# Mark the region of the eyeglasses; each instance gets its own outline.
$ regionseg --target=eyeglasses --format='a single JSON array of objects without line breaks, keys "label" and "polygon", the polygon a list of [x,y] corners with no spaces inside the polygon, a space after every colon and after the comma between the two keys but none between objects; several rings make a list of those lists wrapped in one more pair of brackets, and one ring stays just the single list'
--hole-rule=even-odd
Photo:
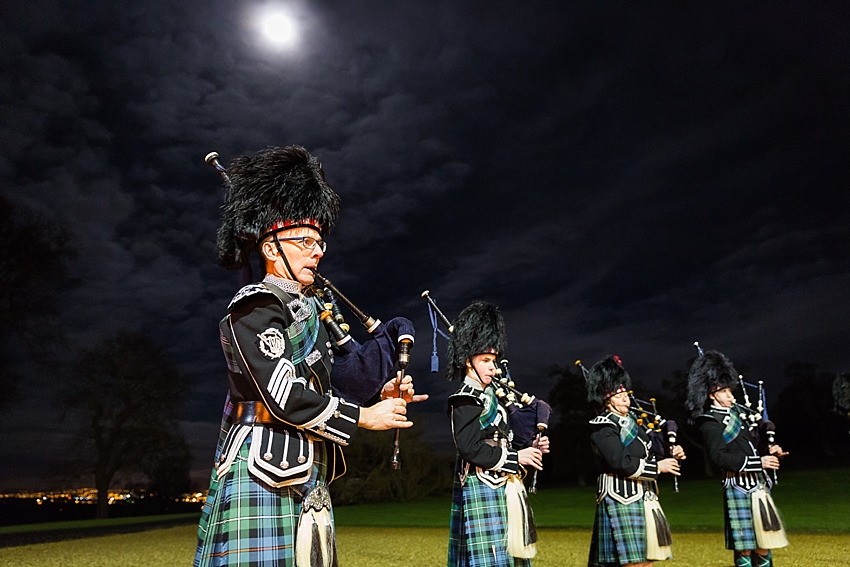
[{"label": "eyeglasses", "polygon": [[326,251],[327,243],[322,240],[307,236],[298,236],[300,237],[277,238],[280,241],[289,241],[294,243],[300,247],[305,255],[313,251],[317,248],[323,253]]}]

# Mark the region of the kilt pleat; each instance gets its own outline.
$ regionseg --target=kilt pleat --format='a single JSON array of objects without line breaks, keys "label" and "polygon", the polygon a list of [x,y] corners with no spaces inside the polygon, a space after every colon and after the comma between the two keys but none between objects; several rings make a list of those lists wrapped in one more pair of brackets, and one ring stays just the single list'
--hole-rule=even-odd
[{"label": "kilt pleat", "polygon": [[531,560],[513,557],[507,554],[507,510],[504,486],[494,489],[480,481],[475,474],[469,475],[462,486],[459,477],[461,462],[458,458],[454,482],[450,524],[450,537],[447,563],[449,567],[531,567]]},{"label": "kilt pleat", "polygon": [[758,548],[754,527],[751,504],[752,496],[741,492],[730,486],[724,488],[725,535],[726,549],[739,551],[746,550],[752,550]]},{"label": "kilt pleat", "polygon": [[[266,567],[295,566],[294,551],[295,534],[301,509],[302,494],[290,487],[275,488],[254,477],[248,470],[248,458],[251,436],[243,444],[230,470],[220,480],[213,470],[209,494],[202,510],[194,567],[219,567],[235,565],[250,567]],[[308,489],[320,482],[324,483],[326,464],[323,443],[317,443],[311,479],[307,484],[298,486],[300,490]]]},{"label": "kilt pleat", "polygon": [[645,513],[643,501],[639,500],[630,504],[622,504],[606,496],[597,505],[590,551],[588,561],[588,567],[603,567],[618,566],[629,563],[637,563],[647,561]]}]

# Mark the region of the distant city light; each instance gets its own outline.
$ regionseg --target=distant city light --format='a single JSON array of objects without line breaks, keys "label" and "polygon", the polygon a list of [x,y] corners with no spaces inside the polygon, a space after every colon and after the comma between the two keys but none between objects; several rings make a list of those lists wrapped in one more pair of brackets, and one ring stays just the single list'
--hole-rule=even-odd
[{"label": "distant city light", "polygon": [[[78,488],[50,492],[36,491],[0,492],[0,499],[34,499],[39,506],[49,502],[53,503],[57,502],[71,501],[77,504],[95,504],[97,500],[97,490],[93,488]],[[137,494],[126,489],[108,490],[109,505],[133,503],[137,499],[145,499],[145,493]],[[207,491],[184,494],[176,498],[176,501],[187,503],[203,503],[207,496]]]}]

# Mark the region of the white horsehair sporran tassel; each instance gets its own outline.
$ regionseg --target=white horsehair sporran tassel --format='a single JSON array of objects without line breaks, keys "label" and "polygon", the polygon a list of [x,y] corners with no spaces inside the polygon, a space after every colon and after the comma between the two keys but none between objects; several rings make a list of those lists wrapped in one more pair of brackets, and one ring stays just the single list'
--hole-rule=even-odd
[{"label": "white horsehair sporran tassel", "polygon": [[643,499],[644,505],[647,547],[647,561],[659,561],[668,559],[672,557],[672,539],[668,521],[659,503],[656,494],[647,489]]},{"label": "white horsehair sporran tassel", "polygon": [[295,553],[296,567],[337,567],[337,560],[335,535],[331,517],[331,503],[329,491],[324,485],[318,485],[311,489],[304,498],[296,532]]},{"label": "white horsehair sporran tassel", "polygon": [[520,558],[533,558],[536,554],[536,546],[537,536],[532,514],[524,484],[518,475],[510,475],[505,486],[505,491],[507,510],[507,551],[510,556]]},{"label": "white horsehair sporran tassel", "polygon": [[763,483],[752,494],[752,510],[755,534],[758,546],[763,549],[772,549],[784,547],[788,545],[784,527],[771,495],[766,489]]}]

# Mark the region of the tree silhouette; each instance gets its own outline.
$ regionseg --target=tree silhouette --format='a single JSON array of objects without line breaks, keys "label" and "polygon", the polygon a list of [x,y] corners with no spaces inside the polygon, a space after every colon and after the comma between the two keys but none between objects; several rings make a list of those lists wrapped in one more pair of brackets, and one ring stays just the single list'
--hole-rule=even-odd
[{"label": "tree silhouette", "polygon": [[780,392],[777,401],[769,405],[770,417],[777,427],[776,442],[791,453],[782,463],[795,467],[809,467],[813,465],[846,466],[850,461],[850,438],[847,434],[846,423],[842,416],[834,412],[833,384],[837,374],[819,370],[816,364],[795,362],[786,366],[785,375],[789,385]]},{"label": "tree silhouette", "polygon": [[96,347],[81,354],[73,368],[73,378],[61,387],[59,401],[74,419],[79,442],[76,456],[69,468],[93,475],[98,495],[97,518],[108,517],[108,489],[118,473],[141,473],[147,476],[158,490],[174,490],[183,485],[188,486],[188,451],[176,421],[181,404],[189,390],[189,384],[169,359],[163,349],[143,335],[125,332],[103,341]]},{"label": "tree silhouette", "polygon": [[170,500],[191,491],[191,480],[190,476],[192,460],[190,449],[183,436],[167,428],[163,428],[159,433],[161,441],[159,450],[155,452],[147,452],[140,461],[140,470],[147,478],[149,482],[147,487],[153,497]]},{"label": "tree silhouette", "polygon": [[347,470],[346,474],[332,483],[330,488],[335,505],[345,505],[397,501],[410,501],[433,495],[451,493],[454,456],[437,454],[422,438],[423,432],[427,430],[419,419],[412,417],[417,426],[405,432],[400,438],[401,470],[393,470],[390,465],[393,432],[359,430],[353,439],[351,445],[343,449]]},{"label": "tree silhouette", "polygon": [[545,457],[543,476],[548,479],[577,481],[581,486],[591,481],[596,474],[596,470],[590,442],[590,430],[589,421],[597,414],[593,406],[588,400],[584,378],[580,371],[573,371],[575,367],[554,365],[549,372],[550,378],[555,378],[556,382],[549,394],[547,401],[552,408],[553,420],[548,433],[551,441],[551,454]]},{"label": "tree silhouette", "polygon": [[[13,204],[0,195],[0,346],[0,398],[0,412],[9,406],[17,394],[20,377],[13,372],[12,365],[21,359],[20,346],[31,347],[48,333],[53,344],[61,343],[59,330],[54,328],[46,329],[46,324],[58,314],[56,295],[57,289],[68,283],[66,263],[74,254],[65,231],[31,212]],[[42,339],[39,343],[39,357],[43,358],[47,353]]]}]

